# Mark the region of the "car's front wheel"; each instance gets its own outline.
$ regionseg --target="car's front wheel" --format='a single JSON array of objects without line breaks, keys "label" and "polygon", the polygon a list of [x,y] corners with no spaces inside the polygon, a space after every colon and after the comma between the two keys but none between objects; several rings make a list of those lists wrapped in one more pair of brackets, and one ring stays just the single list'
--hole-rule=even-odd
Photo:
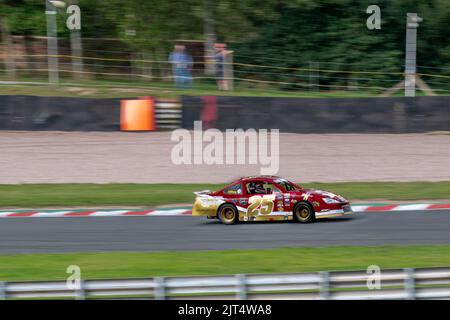
[{"label": "car's front wheel", "polygon": [[293,214],[294,216],[294,220],[298,222],[303,223],[313,222],[315,218],[315,214],[313,209],[312,206],[307,203],[303,202],[300,202],[295,206]]},{"label": "car's front wheel", "polygon": [[223,204],[225,205],[221,206],[219,210],[217,215],[219,219],[223,224],[230,225],[237,223],[238,219],[238,212],[235,206],[234,206],[230,204]]}]

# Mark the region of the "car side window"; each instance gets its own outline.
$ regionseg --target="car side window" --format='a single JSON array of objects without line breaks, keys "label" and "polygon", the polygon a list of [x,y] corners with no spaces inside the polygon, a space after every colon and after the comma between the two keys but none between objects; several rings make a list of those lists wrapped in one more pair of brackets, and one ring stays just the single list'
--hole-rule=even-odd
[{"label": "car side window", "polygon": [[240,183],[233,185],[227,188],[223,191],[224,194],[231,195],[241,195],[242,193],[242,184]]},{"label": "car side window", "polygon": [[263,186],[263,182],[259,181],[249,181],[251,182],[247,182],[246,186],[247,190],[247,193],[251,195],[264,194],[266,193],[266,191]]},{"label": "car side window", "polygon": [[273,185],[271,185],[271,192],[268,193],[271,194],[282,194],[282,191],[280,189]]},{"label": "car side window", "polygon": [[277,188],[274,184],[270,183],[266,183],[265,182],[264,187],[266,191],[266,194],[280,194],[282,193],[279,188]]},{"label": "car side window", "polygon": [[254,181],[247,183],[247,193],[252,195],[261,194],[272,194],[281,193],[281,191],[274,184],[267,182],[261,181],[257,181],[253,182]]}]

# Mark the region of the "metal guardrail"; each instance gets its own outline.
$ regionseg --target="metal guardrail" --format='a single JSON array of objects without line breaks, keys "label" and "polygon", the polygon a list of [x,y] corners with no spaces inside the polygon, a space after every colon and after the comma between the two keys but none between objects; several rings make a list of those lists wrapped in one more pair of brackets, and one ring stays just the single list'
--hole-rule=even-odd
[{"label": "metal guardrail", "polygon": [[181,127],[182,113],[182,106],[180,101],[176,100],[162,99],[157,99],[155,105],[155,112],[157,129],[176,129]]},{"label": "metal guardrail", "polygon": [[65,281],[13,282],[0,282],[0,299],[62,298],[89,299],[143,298],[154,299],[288,299],[330,299],[334,300],[355,299],[450,299],[450,268],[441,268],[384,270],[380,274],[380,289],[369,289],[368,282],[373,280],[373,275],[363,271],[321,272],[290,274],[247,274],[215,276],[181,277],[161,277],[141,279],[94,280],[83,280],[77,289],[69,289]]}]

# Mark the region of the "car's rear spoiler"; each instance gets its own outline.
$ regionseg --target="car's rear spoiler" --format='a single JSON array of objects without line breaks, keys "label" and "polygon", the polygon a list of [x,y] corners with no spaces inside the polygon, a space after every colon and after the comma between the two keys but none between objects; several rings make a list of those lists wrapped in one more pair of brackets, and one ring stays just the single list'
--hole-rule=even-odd
[{"label": "car's rear spoiler", "polygon": [[198,191],[192,193],[196,194],[194,195],[201,196],[207,195],[212,192],[209,190],[201,190],[203,191]]}]

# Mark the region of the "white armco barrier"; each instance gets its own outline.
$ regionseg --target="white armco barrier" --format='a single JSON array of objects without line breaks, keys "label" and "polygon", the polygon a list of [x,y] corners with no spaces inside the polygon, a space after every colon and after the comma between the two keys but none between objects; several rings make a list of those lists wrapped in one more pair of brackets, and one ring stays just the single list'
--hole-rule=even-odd
[{"label": "white armco barrier", "polygon": [[218,276],[176,277],[164,277],[133,279],[99,280],[89,280],[81,281],[74,286],[73,282],[59,281],[17,282],[0,282],[0,299],[66,298],[85,299],[117,298],[134,299],[209,299],[213,298],[232,299],[328,299],[336,300],[349,299],[450,299],[450,267],[448,268],[436,268],[384,270],[377,272],[358,271],[318,272],[291,274],[246,274]]}]

